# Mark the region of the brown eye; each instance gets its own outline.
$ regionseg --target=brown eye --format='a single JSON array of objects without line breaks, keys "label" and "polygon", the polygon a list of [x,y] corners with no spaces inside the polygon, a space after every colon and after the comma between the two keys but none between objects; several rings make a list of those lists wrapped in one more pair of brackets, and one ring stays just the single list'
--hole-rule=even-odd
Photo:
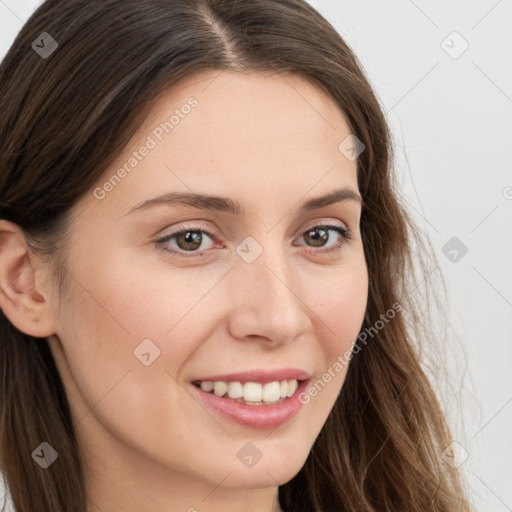
[{"label": "brown eye", "polygon": [[158,240],[157,242],[164,250],[178,255],[189,256],[200,256],[204,250],[208,249],[208,246],[204,247],[205,238],[214,241],[214,235],[196,226],[191,226],[187,227],[184,227]]},{"label": "brown eye", "polygon": [[309,239],[312,243],[310,244],[317,247],[322,246],[329,240],[329,230],[326,230],[319,226],[309,230],[305,232],[303,236],[304,236],[305,240]]},{"label": "brown eye", "polygon": [[[305,231],[302,236],[306,242],[311,247],[328,247],[322,251],[314,251],[317,252],[328,252],[341,250],[346,242],[351,238],[350,230],[341,225],[319,225]],[[337,241],[335,237],[333,240],[334,243],[326,244],[331,239],[330,235],[333,231],[338,234]]]},{"label": "brown eye", "polygon": [[[186,226],[158,240],[157,243],[163,250],[184,257],[201,256],[211,251],[207,251],[208,247],[204,247],[205,237],[213,242],[216,241],[215,235],[197,226]],[[342,225],[319,225],[311,228],[304,232],[300,239],[304,238],[305,243],[312,248],[322,248],[317,252],[326,253],[340,251],[351,236],[350,230]],[[337,234],[337,237],[332,237],[333,232]]]},{"label": "brown eye", "polygon": [[197,231],[191,231],[189,230],[185,232],[175,236],[176,241],[179,249],[186,251],[193,251],[200,247],[202,242],[202,237],[201,232]]}]

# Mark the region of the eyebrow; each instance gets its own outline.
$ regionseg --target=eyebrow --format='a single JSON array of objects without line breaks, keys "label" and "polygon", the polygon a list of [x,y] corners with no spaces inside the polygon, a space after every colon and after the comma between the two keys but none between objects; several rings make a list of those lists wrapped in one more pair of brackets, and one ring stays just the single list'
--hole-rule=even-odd
[{"label": "eyebrow", "polygon": [[[145,201],[133,207],[126,215],[128,215],[136,211],[146,210],[157,205],[172,205],[176,204],[183,205],[205,210],[229,213],[235,215],[245,215],[245,208],[238,202],[230,198],[201,194],[185,192],[171,192]],[[345,187],[331,191],[325,195],[310,199],[303,204],[298,214],[301,214],[336,203],[346,201],[354,201],[363,204],[361,196],[351,188]]]}]

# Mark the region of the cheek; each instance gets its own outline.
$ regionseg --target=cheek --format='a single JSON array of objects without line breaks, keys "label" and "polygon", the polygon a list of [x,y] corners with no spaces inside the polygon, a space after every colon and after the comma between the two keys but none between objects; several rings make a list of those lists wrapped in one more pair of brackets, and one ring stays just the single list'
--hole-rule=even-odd
[{"label": "cheek", "polygon": [[97,281],[96,289],[102,303],[108,304],[109,313],[120,322],[135,340],[153,337],[165,343],[179,333],[179,337],[194,338],[191,328],[195,332],[207,323],[204,317],[202,322],[196,321],[204,299],[208,299],[227,269],[220,266],[199,267],[196,269],[175,267],[162,261],[155,263],[153,258],[146,264],[141,257],[133,256],[129,250],[126,254],[118,254],[114,261],[110,262],[109,269],[105,263],[104,270],[105,278]]},{"label": "cheek", "polygon": [[105,416],[116,417],[116,410],[121,416],[130,410],[139,414],[147,405],[147,397],[151,396],[159,403],[169,403],[169,394],[175,395],[179,387],[172,377],[180,378],[180,370],[194,355],[196,350],[209,335],[208,331],[216,320],[215,314],[204,309],[214,295],[209,293],[220,280],[225,270],[220,268],[199,274],[181,269],[163,269],[159,266],[143,265],[128,255],[118,254],[111,256],[109,250],[74,261],[68,296],[60,315],[61,330],[59,335],[64,346],[61,368],[65,371],[69,367],[67,382],[70,393],[75,396],[82,416],[101,400],[101,405],[94,410],[98,414],[105,409]]},{"label": "cheek", "polygon": [[319,317],[316,329],[317,333],[323,333],[318,338],[322,354],[321,373],[316,376],[302,396],[303,403],[317,408],[318,417],[325,420],[335,401],[343,385],[351,358],[352,349],[363,324],[367,304],[368,290],[368,278],[365,265],[355,264],[346,267],[337,274],[335,280],[330,280],[328,286],[324,288],[323,293],[317,293],[314,297],[315,302],[313,308]]},{"label": "cheek", "polygon": [[315,299],[315,308],[319,317],[323,320],[326,337],[325,351],[330,359],[337,356],[351,346],[359,333],[364,320],[367,305],[368,291],[368,279],[366,265],[359,263],[345,266],[335,277],[324,283],[323,293],[317,292]]},{"label": "cheek", "polygon": [[200,298],[213,285],[204,281],[191,288],[176,276],[173,281],[180,284],[180,289],[170,290],[169,285],[174,279],[162,280],[162,272],[144,272],[119,259],[115,263],[105,256],[98,267],[92,259],[82,266],[75,265],[67,299],[61,312],[61,329],[59,333],[64,349],[59,366],[73,407],[82,429],[95,433],[96,419],[114,435],[133,443],[143,443],[146,433],[147,425],[151,425],[150,439],[165,439],[171,430],[177,438],[186,434],[170,405],[185,411],[187,406],[200,416],[202,410],[182,397],[182,392],[174,377],[194,352],[196,346],[194,340],[202,340],[200,333],[204,323],[194,321],[190,314]]},{"label": "cheek", "polygon": [[133,255],[133,250],[122,251],[117,247],[117,251],[105,251],[101,254],[95,254],[76,261],[72,271],[76,279],[71,283],[72,287],[70,301],[73,311],[66,312],[66,319],[71,316],[81,324],[80,337],[84,331],[94,334],[94,338],[109,337],[109,345],[113,347],[122,339],[125,346],[132,349],[145,338],[165,341],[173,337],[178,330],[181,334],[189,325],[201,300],[222,276],[222,271],[194,272],[185,269],[166,267],[161,263],[154,264],[154,260],[144,261],[142,256]]}]

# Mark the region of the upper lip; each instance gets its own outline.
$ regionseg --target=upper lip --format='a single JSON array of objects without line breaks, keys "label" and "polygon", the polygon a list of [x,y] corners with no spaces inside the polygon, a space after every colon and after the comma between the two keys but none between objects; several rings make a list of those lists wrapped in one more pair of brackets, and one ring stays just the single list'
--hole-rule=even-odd
[{"label": "upper lip", "polygon": [[264,383],[276,381],[289,380],[294,379],[300,381],[309,379],[312,375],[307,371],[296,368],[284,368],[272,370],[255,369],[242,372],[238,372],[226,374],[219,374],[196,378],[191,382],[210,381],[237,382],[251,382]]}]

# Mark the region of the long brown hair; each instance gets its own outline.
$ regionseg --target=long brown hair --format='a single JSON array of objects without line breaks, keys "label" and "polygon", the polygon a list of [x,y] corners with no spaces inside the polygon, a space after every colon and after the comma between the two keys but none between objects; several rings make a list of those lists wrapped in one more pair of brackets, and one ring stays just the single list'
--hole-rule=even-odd
[{"label": "long brown hair", "polygon": [[[66,238],[70,228],[69,210],[94,184],[139,128],[155,97],[182,78],[204,70],[273,71],[300,75],[328,93],[344,113],[352,131],[366,145],[358,160],[358,184],[364,203],[360,226],[370,282],[367,310],[362,330],[372,335],[351,361],[343,388],[301,471],[278,490],[281,507],[288,512],[389,511],[469,511],[459,473],[443,461],[440,454],[452,440],[438,400],[420,363],[420,345],[431,342],[426,314],[414,300],[413,238],[425,272],[431,271],[426,243],[397,198],[391,139],[383,112],[355,55],[331,25],[304,0],[50,0],[40,6],[23,27],[0,66],[0,217],[20,225],[32,250],[51,259],[59,291],[65,286]],[[17,512],[85,512],[87,505],[84,471],[66,394],[46,341],[20,332],[0,313],[0,342],[0,463]],[[60,446],[59,457],[47,472],[34,463],[30,454],[43,441]],[[59,44],[45,59],[31,46],[34,40],[45,31]],[[375,328],[384,313],[398,303],[402,309],[381,330]]]}]

